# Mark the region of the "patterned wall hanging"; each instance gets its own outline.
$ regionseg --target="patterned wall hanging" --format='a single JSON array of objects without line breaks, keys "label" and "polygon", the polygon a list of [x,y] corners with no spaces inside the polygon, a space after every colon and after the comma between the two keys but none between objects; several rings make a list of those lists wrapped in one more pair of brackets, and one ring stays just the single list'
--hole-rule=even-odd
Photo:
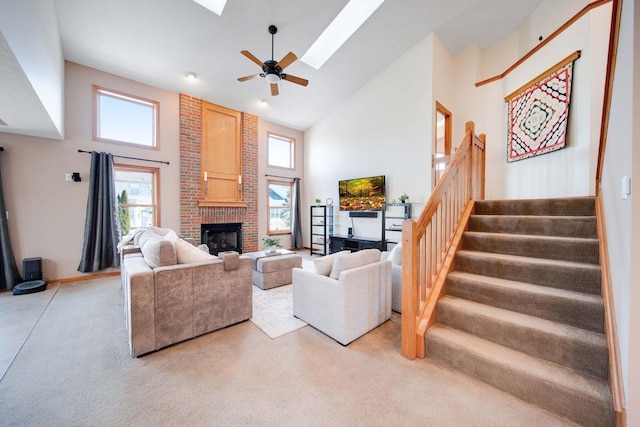
[{"label": "patterned wall hanging", "polygon": [[573,61],[581,55],[579,50],[505,98],[508,103],[508,131],[507,162],[512,162],[558,150],[564,147],[569,111]]}]

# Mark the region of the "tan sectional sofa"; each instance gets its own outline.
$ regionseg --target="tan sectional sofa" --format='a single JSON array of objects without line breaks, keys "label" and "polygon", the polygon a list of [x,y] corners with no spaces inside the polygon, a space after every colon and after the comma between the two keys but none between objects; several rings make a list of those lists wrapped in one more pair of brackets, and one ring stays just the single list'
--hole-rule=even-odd
[{"label": "tan sectional sofa", "polygon": [[158,235],[157,231],[148,230],[143,233],[151,233],[136,240],[134,245],[123,246],[121,270],[126,322],[131,356],[136,357],[165,347],[248,319],[252,316],[251,260],[234,253],[225,253],[218,257],[208,254],[179,238],[172,231],[164,235]]}]

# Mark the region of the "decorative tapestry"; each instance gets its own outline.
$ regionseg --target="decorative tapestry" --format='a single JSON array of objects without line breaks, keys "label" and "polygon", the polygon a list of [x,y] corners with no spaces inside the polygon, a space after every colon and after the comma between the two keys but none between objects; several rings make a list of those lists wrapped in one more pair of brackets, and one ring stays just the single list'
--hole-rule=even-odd
[{"label": "decorative tapestry", "polygon": [[512,162],[558,150],[565,146],[565,140],[569,110],[573,61],[567,64],[564,60],[565,65],[553,71],[545,77],[539,78],[537,83],[529,84],[524,88],[519,90],[511,96],[507,97],[509,122],[507,156],[507,161]]}]

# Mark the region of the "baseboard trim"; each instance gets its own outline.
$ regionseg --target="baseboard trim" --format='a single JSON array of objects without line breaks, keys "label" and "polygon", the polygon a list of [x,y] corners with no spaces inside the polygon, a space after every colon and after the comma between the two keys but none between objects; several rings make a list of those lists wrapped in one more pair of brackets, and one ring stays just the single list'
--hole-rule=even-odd
[{"label": "baseboard trim", "polygon": [[615,416],[615,426],[620,427],[626,427],[626,405],[623,380],[618,336],[612,287],[608,251],[607,238],[604,217],[604,209],[601,196],[596,196],[596,215],[600,262],[601,271],[602,293],[605,311],[605,334],[607,339],[609,358],[609,382],[612,394]]},{"label": "baseboard trim", "polygon": [[48,280],[49,283],[68,283],[96,279],[112,277],[120,275],[120,271],[113,271],[111,272],[99,273],[80,276]]}]

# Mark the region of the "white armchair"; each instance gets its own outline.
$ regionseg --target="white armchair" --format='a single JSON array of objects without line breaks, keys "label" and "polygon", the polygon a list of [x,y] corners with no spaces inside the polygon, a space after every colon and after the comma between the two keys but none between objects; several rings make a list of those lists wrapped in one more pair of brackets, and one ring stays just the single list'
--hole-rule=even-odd
[{"label": "white armchair", "polygon": [[392,263],[392,310],[398,313],[402,313],[402,251],[401,244],[397,244],[388,252],[382,252],[381,260],[390,260]]},{"label": "white armchair", "polygon": [[[348,344],[391,318],[391,261],[380,261],[380,251],[372,249],[350,254],[341,253],[327,256],[316,261],[316,272],[297,268],[293,268],[293,314],[300,319],[344,345]],[[329,274],[327,267],[331,262]]]}]

